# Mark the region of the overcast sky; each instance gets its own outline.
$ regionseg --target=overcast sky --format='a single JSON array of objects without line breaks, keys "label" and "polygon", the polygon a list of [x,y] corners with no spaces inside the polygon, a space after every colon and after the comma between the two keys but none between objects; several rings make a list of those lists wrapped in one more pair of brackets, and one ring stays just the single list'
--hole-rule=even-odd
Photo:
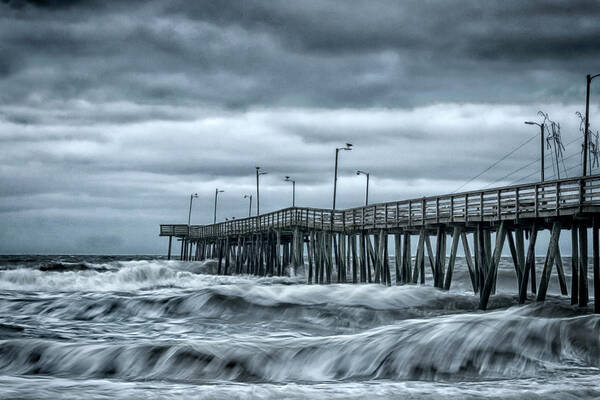
[{"label": "overcast sky", "polygon": [[[270,211],[291,205],[291,185],[281,180],[288,174],[297,180],[297,206],[331,207],[335,147],[351,141],[355,150],[340,154],[338,208],[360,205],[364,200],[364,177],[355,175],[356,168],[371,172],[370,201],[386,201],[452,192],[523,142],[520,150],[460,190],[536,180],[539,151],[535,127],[522,124],[526,120],[540,121],[539,109],[561,124],[566,151],[562,173],[579,174],[580,150],[578,111],[584,111],[586,73],[600,73],[600,1],[312,1],[35,1],[1,0],[0,11],[0,253],[165,253],[167,239],[157,237],[159,223],[186,223],[190,192],[199,193],[192,212],[192,224],[212,222],[214,188],[221,188],[219,218],[246,216],[248,204],[242,195],[255,193],[254,166],[259,165],[268,171],[261,183],[261,211]],[[590,126],[600,129],[600,81],[593,84]],[[547,157],[547,177],[553,177],[552,161]]]}]

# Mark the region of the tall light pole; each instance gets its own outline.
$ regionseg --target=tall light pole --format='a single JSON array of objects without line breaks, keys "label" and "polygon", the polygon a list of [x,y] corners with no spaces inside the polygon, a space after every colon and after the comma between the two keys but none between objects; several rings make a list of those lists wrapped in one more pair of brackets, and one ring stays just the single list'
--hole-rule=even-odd
[{"label": "tall light pole", "polygon": [[259,194],[259,176],[267,174],[268,173],[264,171],[260,171],[261,167],[257,166],[256,169],[256,209],[257,209],[256,213],[257,217],[260,213],[260,209],[259,200],[260,199]]},{"label": "tall light pole", "polygon": [[251,215],[252,201],[252,195],[250,194],[246,194],[245,193],[244,198],[249,198],[249,202],[248,217],[252,216]]},{"label": "tall light pole", "polygon": [[[596,77],[600,76],[600,73],[592,76],[588,74],[586,77],[586,104],[584,134],[584,148],[583,171],[583,176],[586,176],[587,165],[588,153],[589,131],[589,109],[590,89],[591,81]],[[591,173],[591,163],[590,165],[590,175]]]},{"label": "tall light pole", "polygon": [[338,163],[338,159],[339,151],[342,150],[348,151],[352,150],[352,146],[354,146],[350,143],[346,143],[346,147],[336,148],[335,157],[335,161],[334,182],[333,201],[333,205],[332,209],[335,210],[336,206],[336,195],[337,185]]},{"label": "tall light pole", "polygon": [[194,198],[198,198],[198,194],[196,193],[194,193],[190,195],[189,213],[188,216],[188,229],[189,227],[191,222],[191,218],[192,204]]},{"label": "tall light pole", "polygon": [[224,192],[224,190],[219,190],[217,187],[215,190],[214,208],[214,222],[212,223],[216,224],[217,212],[217,204],[218,194]]},{"label": "tall light pole", "polygon": [[366,176],[366,189],[365,206],[368,206],[369,190],[369,182],[370,174],[367,172],[359,170],[357,170],[356,173],[358,175],[362,174]]},{"label": "tall light pole", "polygon": [[295,180],[291,179],[290,178],[289,176],[285,176],[285,177],[284,181],[288,182],[292,182],[293,188],[293,194],[292,203],[292,207],[295,207]]},{"label": "tall light pole", "polygon": [[536,125],[540,127],[540,146],[541,152],[541,182],[544,182],[544,130],[545,126],[544,123],[538,123],[531,121],[526,121],[523,123],[530,125]]}]

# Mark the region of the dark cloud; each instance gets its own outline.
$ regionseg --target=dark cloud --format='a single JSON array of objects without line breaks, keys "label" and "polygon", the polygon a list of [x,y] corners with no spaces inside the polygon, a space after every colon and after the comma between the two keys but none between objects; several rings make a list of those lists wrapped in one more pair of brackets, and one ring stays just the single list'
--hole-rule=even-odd
[{"label": "dark cloud", "polygon": [[[355,150],[340,157],[339,205],[343,207],[361,204],[364,181],[353,173],[358,168],[372,171],[372,200],[382,201],[452,191],[534,133],[521,123],[543,109],[562,124],[566,142],[578,138],[576,110],[582,110],[585,73],[600,71],[600,8],[597,1],[405,1],[379,0],[278,2],[259,0],[233,2],[203,1],[8,1],[0,2],[0,225],[0,252],[31,251],[37,242],[41,251],[78,251],[155,252],[157,223],[185,220],[189,192],[201,193],[193,215],[197,222],[210,221],[214,187],[224,188],[220,216],[243,216],[247,205],[241,194],[254,192],[254,165],[261,165],[270,173],[263,177],[261,204],[266,211],[289,205],[289,186],[281,178],[290,174],[298,181],[298,204],[327,208],[330,203],[334,147],[349,141],[355,143]],[[537,144],[531,141],[497,168],[472,183],[468,188],[510,183],[536,173]],[[566,169],[578,168],[578,141],[566,148]],[[592,97],[592,110],[598,113],[597,98]],[[73,231],[80,238],[65,243]]]}]

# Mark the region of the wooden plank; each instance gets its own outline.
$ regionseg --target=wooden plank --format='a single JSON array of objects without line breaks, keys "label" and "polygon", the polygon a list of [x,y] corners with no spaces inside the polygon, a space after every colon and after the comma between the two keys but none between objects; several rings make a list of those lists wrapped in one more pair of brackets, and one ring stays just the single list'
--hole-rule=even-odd
[{"label": "wooden plank", "polygon": [[593,216],[593,227],[592,225],[593,232],[592,234],[593,238],[593,272],[594,294],[594,313],[600,313],[600,258],[599,239],[600,222],[597,216]]}]

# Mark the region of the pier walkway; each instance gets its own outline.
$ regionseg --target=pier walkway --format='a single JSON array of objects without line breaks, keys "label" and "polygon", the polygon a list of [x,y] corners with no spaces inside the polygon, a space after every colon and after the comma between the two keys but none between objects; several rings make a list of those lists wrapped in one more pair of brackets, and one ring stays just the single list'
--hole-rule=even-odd
[{"label": "pier walkway", "polygon": [[[461,241],[467,263],[473,291],[480,296],[480,308],[487,308],[489,296],[494,293],[498,266],[502,250],[507,241],[514,264],[520,302],[526,301],[529,283],[538,300],[544,300],[552,271],[556,267],[562,294],[567,296],[568,290],[558,241],[562,230],[570,230],[572,255],[571,303],[585,307],[588,303],[588,228],[593,230],[593,270],[595,298],[600,297],[598,235],[600,224],[600,175],[556,180],[383,203],[341,210],[294,207],[246,218],[231,220],[209,225],[164,224],[160,226],[160,236],[169,236],[169,259],[173,236],[182,242],[180,259],[189,260],[218,259],[218,274],[242,273],[262,275],[281,275],[290,266],[300,268],[307,261],[307,279],[309,283],[351,282],[372,282],[386,284],[425,283],[425,261],[429,264],[434,287],[450,290],[458,245]],[[535,248],[538,232],[546,228],[551,232],[545,261],[538,287],[536,283]],[[390,269],[390,258],[388,250],[388,235],[393,235],[395,275]],[[414,236],[417,241],[415,256],[411,254],[411,240]],[[451,241],[449,258],[446,251],[446,240],[449,235]],[[431,244],[431,236],[435,236],[435,250]],[[600,312],[600,304],[595,302],[596,312]],[[494,244],[490,237],[495,232]]]}]

